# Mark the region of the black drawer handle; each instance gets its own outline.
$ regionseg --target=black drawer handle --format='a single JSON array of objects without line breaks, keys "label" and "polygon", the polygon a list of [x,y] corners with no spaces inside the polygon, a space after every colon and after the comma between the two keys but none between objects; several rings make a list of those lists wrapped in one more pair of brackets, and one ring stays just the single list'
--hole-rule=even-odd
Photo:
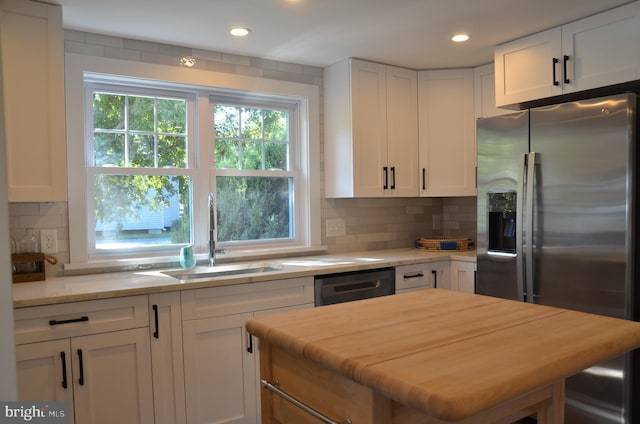
[{"label": "black drawer handle", "polygon": [[64,351],[60,351],[60,355],[62,363],[62,375],[63,373],[62,387],[67,390],[68,385],[67,376],[66,359],[66,355]]},{"label": "black drawer handle", "polygon": [[437,288],[437,272],[436,270],[432,270],[432,274],[434,279],[434,288]]},{"label": "black drawer handle", "polygon": [[556,66],[559,62],[559,59],[558,59],[554,57],[552,61],[553,77],[553,84],[554,86],[558,86],[559,85],[559,81],[557,80],[556,73]]},{"label": "black drawer handle", "polygon": [[71,323],[89,321],[89,317],[87,316],[83,316],[79,318],[70,319],[66,320],[50,320],[48,325],[52,326]]},{"label": "black drawer handle", "polygon": [[157,339],[159,338],[159,329],[158,310],[158,305],[156,304],[152,305],[152,306],[154,313],[155,326],[155,330],[153,334],[153,337]]},{"label": "black drawer handle", "polygon": [[425,277],[423,276],[425,275],[421,272],[418,273],[409,275],[404,275],[403,279],[409,279]]},{"label": "black drawer handle", "polygon": [[572,81],[568,78],[567,73],[567,63],[570,59],[570,56],[566,55],[564,55],[563,60],[563,65],[564,83],[566,84],[568,84]]},{"label": "black drawer handle", "polygon": [[79,377],[78,382],[82,387],[84,384],[84,375],[83,358],[83,354],[82,349],[78,349],[77,351],[79,362]]}]

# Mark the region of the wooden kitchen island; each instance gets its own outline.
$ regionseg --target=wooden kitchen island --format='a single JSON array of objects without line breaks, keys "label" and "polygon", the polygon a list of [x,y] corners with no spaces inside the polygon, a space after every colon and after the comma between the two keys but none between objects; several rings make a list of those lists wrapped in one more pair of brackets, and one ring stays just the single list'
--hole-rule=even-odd
[{"label": "wooden kitchen island", "polygon": [[[260,339],[263,423],[301,424],[306,423],[398,424],[459,422],[485,424],[494,422],[509,423],[530,415],[537,415],[538,423],[562,423],[564,412],[564,379],[586,368],[640,346],[640,323],[554,308],[440,289],[429,289],[410,293],[264,316],[250,320],[247,324],[248,331]],[[314,418],[307,407],[327,418]]]}]

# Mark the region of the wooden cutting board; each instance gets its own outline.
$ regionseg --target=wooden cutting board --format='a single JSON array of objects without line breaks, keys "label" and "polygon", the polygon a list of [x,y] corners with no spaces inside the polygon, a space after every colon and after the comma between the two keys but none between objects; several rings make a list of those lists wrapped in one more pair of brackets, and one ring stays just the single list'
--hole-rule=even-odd
[{"label": "wooden cutting board", "polygon": [[271,344],[303,357],[377,391],[402,404],[446,420],[461,419],[538,388],[555,382],[591,366],[640,346],[640,323],[532,304],[439,289],[431,289],[410,293],[264,316],[250,320],[247,324],[248,331]]}]

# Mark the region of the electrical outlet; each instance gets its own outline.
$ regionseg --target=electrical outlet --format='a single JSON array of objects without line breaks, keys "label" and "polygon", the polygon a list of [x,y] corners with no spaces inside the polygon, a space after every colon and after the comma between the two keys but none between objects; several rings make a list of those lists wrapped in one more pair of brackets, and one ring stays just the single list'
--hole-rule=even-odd
[{"label": "electrical outlet", "polygon": [[328,219],[326,222],[326,237],[338,237],[346,235],[346,225],[344,219]]},{"label": "electrical outlet", "polygon": [[54,230],[40,230],[41,250],[42,253],[58,253],[57,234],[57,230],[53,229]]}]

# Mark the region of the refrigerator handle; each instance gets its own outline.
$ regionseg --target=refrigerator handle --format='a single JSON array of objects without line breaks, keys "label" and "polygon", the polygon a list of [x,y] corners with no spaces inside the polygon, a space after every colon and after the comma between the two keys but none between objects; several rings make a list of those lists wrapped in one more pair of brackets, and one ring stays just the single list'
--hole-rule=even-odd
[{"label": "refrigerator handle", "polygon": [[524,206],[525,188],[525,180],[526,170],[527,154],[522,153],[519,158],[519,167],[517,183],[516,202],[516,255],[516,271],[517,277],[516,281],[517,285],[517,294],[518,298],[524,300],[525,296],[523,253],[524,244],[523,243]]},{"label": "refrigerator handle", "polygon": [[534,190],[535,168],[537,160],[537,155],[535,151],[528,154],[527,166],[526,187],[526,193],[525,200],[526,204],[525,215],[526,219],[525,226],[525,232],[526,236],[525,243],[525,285],[526,301],[529,303],[534,303],[534,286],[533,263],[534,226]]}]

